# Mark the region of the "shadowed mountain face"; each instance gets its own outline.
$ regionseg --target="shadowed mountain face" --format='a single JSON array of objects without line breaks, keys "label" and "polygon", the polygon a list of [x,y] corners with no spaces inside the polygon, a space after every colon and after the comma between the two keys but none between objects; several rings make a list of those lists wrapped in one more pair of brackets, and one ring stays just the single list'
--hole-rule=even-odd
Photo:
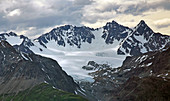
[{"label": "shadowed mountain face", "polygon": [[125,39],[128,35],[128,33],[132,31],[131,29],[122,25],[121,25],[114,21],[110,22],[108,22],[103,28],[103,33],[102,37],[105,41],[106,44],[113,44],[114,42],[114,41],[118,40],[119,41]]},{"label": "shadowed mountain face", "polygon": [[78,86],[73,80],[72,77],[68,76],[61,68],[56,61],[53,60],[48,58],[43,57],[38,55],[32,54],[26,54],[19,52],[18,52],[9,44],[5,41],[1,41],[0,44],[0,69],[0,94],[4,93],[8,93],[17,92],[30,88],[36,85],[44,82],[50,84],[56,88],[59,89],[70,92],[74,93]]}]

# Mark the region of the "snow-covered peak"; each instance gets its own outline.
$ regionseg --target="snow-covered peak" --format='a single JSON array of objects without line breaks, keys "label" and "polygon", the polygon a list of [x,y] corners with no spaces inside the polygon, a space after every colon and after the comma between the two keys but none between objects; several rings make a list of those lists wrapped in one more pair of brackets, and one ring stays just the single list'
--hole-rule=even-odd
[{"label": "snow-covered peak", "polygon": [[121,47],[118,51],[119,51],[119,53],[123,54],[138,55],[142,53],[145,53],[146,52],[158,50],[164,48],[165,45],[169,42],[170,42],[170,37],[166,35],[163,35],[159,33],[155,33],[142,19],[139,24],[135,27],[134,27],[132,32],[127,37],[123,42],[124,42]]},{"label": "snow-covered peak", "polygon": [[[147,36],[145,35],[152,35],[150,34],[154,33],[152,29],[146,24],[144,20],[141,20],[139,24],[135,27],[134,27],[133,31],[135,34]],[[136,34],[136,32],[137,32],[137,33]]]},{"label": "snow-covered peak", "polygon": [[162,35],[158,33],[154,33],[152,29],[146,24],[144,20],[141,20],[139,24],[135,27],[132,29],[128,27],[122,25],[113,20],[112,22],[109,22],[104,26],[100,28],[93,29],[85,26],[79,27],[71,25],[66,25],[54,28],[48,33],[44,34],[37,38],[33,41],[26,37],[22,35],[19,36],[13,32],[0,34],[0,40],[7,40],[10,44],[15,45],[22,46],[22,49],[26,48],[25,47],[29,48],[36,45],[37,49],[43,51],[43,48],[51,49],[56,50],[56,49],[67,51],[97,51],[102,49],[104,50],[108,50],[113,49],[111,50],[117,51],[118,54],[124,54],[137,55],[145,52],[157,50],[164,47],[169,41],[170,40],[169,36]]},{"label": "snow-covered peak", "polygon": [[12,32],[9,32],[11,33],[4,33],[0,34],[0,40],[8,41],[11,45],[20,45],[22,43],[23,39],[24,38],[20,38],[20,35],[19,37],[16,33]]},{"label": "snow-covered peak", "polygon": [[112,22],[108,22],[103,28],[104,31],[103,32],[102,38],[105,39],[106,44],[113,44],[115,40],[118,41],[120,41],[127,37],[129,32],[133,31],[129,28],[119,24],[113,20]]},{"label": "snow-covered peak", "polygon": [[51,41],[55,41],[56,43],[54,44],[61,46],[63,46],[64,47],[69,45],[75,47],[80,48],[81,46],[81,44],[86,43],[86,42],[90,44],[91,42],[92,44],[92,40],[96,38],[95,37],[91,31],[93,31],[93,29],[83,26],[84,27],[78,27],[70,25],[67,25],[63,26],[55,28],[48,33],[44,34],[38,38],[34,40],[37,41],[43,46],[47,48],[46,45],[48,43]]},{"label": "snow-covered peak", "polygon": [[13,36],[17,36],[17,34],[13,32],[9,32],[8,35]]},{"label": "snow-covered peak", "polygon": [[57,27],[56,29],[68,30],[71,29],[69,30],[73,29],[74,26],[72,25],[64,25],[66,26]]},{"label": "snow-covered peak", "polygon": [[4,33],[0,34],[0,40],[2,40],[6,41],[13,46],[15,47],[13,48],[17,48],[16,49],[25,53],[30,53],[31,52],[32,53],[31,49],[30,51],[29,48],[30,46],[34,46],[34,43],[31,41],[32,40],[27,37],[23,35],[17,35],[17,34],[13,32],[8,32],[10,33]]},{"label": "snow-covered peak", "polygon": [[143,20],[142,19],[139,23],[139,24],[144,25],[146,25],[145,21]]},{"label": "snow-covered peak", "polygon": [[[138,55],[145,52],[157,50],[163,48],[169,41],[169,36],[166,36],[159,34],[154,33],[152,29],[146,24],[144,20],[141,20],[139,24],[135,27],[132,29],[123,25],[119,24],[113,20],[112,22],[107,22],[106,25],[100,28],[93,29],[85,26],[79,27],[71,25],[67,25],[58,27],[53,29],[48,33],[44,34],[38,38],[34,40],[35,41],[38,47],[39,45],[45,48],[55,50],[55,49],[65,51],[97,51],[102,49],[105,50],[116,50],[118,54],[123,54]],[[41,47],[42,51],[44,49]]]},{"label": "snow-covered peak", "polygon": [[114,26],[119,26],[119,24],[115,21],[114,20],[111,22],[107,22],[105,26],[116,25]]}]

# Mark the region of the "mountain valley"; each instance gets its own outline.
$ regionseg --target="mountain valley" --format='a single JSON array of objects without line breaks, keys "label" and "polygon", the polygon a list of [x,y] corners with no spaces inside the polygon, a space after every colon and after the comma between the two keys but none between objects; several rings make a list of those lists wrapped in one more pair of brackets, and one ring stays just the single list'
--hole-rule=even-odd
[{"label": "mountain valley", "polygon": [[[4,101],[11,101],[11,98],[18,100],[18,96],[22,97],[19,99],[27,99],[25,95],[29,95],[34,98],[29,91],[34,92],[34,89],[39,89],[43,91],[38,93],[45,93],[44,88],[50,89],[51,94],[54,96],[52,92],[64,93],[71,101],[75,101],[76,99],[84,101],[87,99],[91,101],[145,101],[148,99],[158,101],[169,101],[170,82],[170,78],[169,74],[170,70],[170,36],[159,33],[155,33],[142,19],[138,25],[133,28],[131,28],[121,25],[114,21],[106,23],[105,26],[95,29],[84,26],[80,27],[69,25],[61,26],[53,29],[48,33],[43,34],[37,38],[31,39],[23,35],[18,35],[13,32],[0,34],[0,61],[0,99],[10,99]],[[63,99],[63,95],[56,98]],[[24,92],[23,95],[19,92]]]}]

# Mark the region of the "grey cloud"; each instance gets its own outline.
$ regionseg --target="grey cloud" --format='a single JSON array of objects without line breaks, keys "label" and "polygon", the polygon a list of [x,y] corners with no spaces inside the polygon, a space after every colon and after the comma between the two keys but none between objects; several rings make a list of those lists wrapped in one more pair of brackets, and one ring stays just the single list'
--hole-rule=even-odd
[{"label": "grey cloud", "polygon": [[151,4],[151,8],[162,8],[166,10],[170,10],[170,1],[168,0],[162,0],[162,1],[155,3]]},{"label": "grey cloud", "polygon": [[[45,29],[43,28],[49,27],[56,26],[54,25],[69,24],[80,25],[82,14],[82,13],[81,9],[86,5],[90,3],[90,1],[88,1],[83,4],[82,0],[78,1],[58,0],[49,0],[47,4],[44,5],[49,7],[40,9],[37,7],[40,5],[34,5],[33,2],[35,0],[28,0],[28,2],[24,2],[23,0],[18,0],[15,4],[8,8],[8,6],[5,10],[8,12],[9,12],[15,9],[20,9],[21,11],[21,15],[19,16],[9,17],[3,18],[1,17],[6,15],[5,14],[4,12],[0,12],[0,17],[3,19],[0,19],[1,23],[0,25],[1,29],[0,29],[1,31],[16,30],[27,30],[27,28],[31,27],[35,27],[38,29]],[[29,34],[27,33],[32,33],[28,31],[26,34],[29,36],[34,34]],[[40,30],[37,32],[40,33],[40,32]],[[41,32],[42,35],[44,33],[42,32]],[[2,11],[4,11],[3,9]]]},{"label": "grey cloud", "polygon": [[75,0],[74,3],[74,4],[79,5],[88,5],[93,3],[93,1],[91,0]]},{"label": "grey cloud", "polygon": [[156,25],[157,28],[166,28],[170,26],[170,22],[169,24],[160,25]]},{"label": "grey cloud", "polygon": [[154,10],[159,9],[161,9],[170,10],[170,6],[168,5],[170,5],[170,1],[166,0],[164,0],[154,3],[140,2],[136,3],[138,4],[123,5],[118,5],[119,7],[123,6],[127,6],[127,8],[124,12],[120,12],[116,10],[118,12],[116,13],[130,14],[136,15],[140,15],[144,12],[149,11],[147,10],[154,9],[152,10],[156,9]]},{"label": "grey cloud", "polygon": [[[129,4],[121,3],[123,4],[112,3],[108,3],[104,5],[101,4],[102,9],[100,9],[94,8],[97,6],[95,0],[76,0],[72,1],[68,0],[38,0],[5,0],[4,2],[0,0],[0,7],[1,5],[0,12],[0,32],[2,31],[17,30],[17,31],[21,30],[27,30],[26,35],[31,36],[38,34],[43,34],[44,29],[46,28],[56,26],[54,25],[71,24],[81,26],[81,22],[95,23],[99,20],[103,20],[112,18],[116,17],[116,14],[125,14],[140,15],[144,12],[148,11],[150,9],[154,9],[161,8],[165,9],[170,10],[170,3],[168,0],[164,0],[157,3],[149,4],[146,2],[139,2],[136,4]],[[7,14],[11,11],[16,9],[20,9],[21,10],[21,14],[20,16],[16,16],[8,17]],[[29,27],[34,27],[37,29],[33,30],[28,30]],[[44,2],[46,3],[41,6],[41,4],[38,4],[38,2]],[[16,2],[11,2],[11,1],[15,1]]]},{"label": "grey cloud", "polygon": [[[135,16],[139,15],[142,16],[146,16],[142,14],[148,11],[152,9],[152,10],[161,9],[170,10],[170,1],[168,0],[161,0],[159,1],[158,1],[154,3],[149,3],[146,1],[137,1],[131,2],[133,1],[128,1],[120,3],[109,3],[109,2],[106,4],[102,3],[98,4],[102,7],[102,9],[95,7],[98,6],[96,2],[93,2],[92,5],[85,7],[85,11],[88,11],[83,13],[84,17],[83,15],[83,20],[84,22],[93,23],[97,22],[99,20],[105,20],[109,19],[109,16],[108,18],[106,14],[105,17],[99,15],[105,14],[106,12],[110,12],[115,11],[116,13],[116,15],[112,14],[114,15],[110,16],[110,18],[115,18],[117,14],[118,15],[125,14],[130,14]],[[91,12],[89,11],[92,10]]]}]

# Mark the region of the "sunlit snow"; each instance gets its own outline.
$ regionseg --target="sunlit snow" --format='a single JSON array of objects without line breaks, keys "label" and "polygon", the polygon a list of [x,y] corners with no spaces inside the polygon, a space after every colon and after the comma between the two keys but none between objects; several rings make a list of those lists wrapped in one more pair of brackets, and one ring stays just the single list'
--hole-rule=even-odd
[{"label": "sunlit snow", "polygon": [[19,38],[21,37],[12,36],[9,36],[9,38],[7,35],[6,40],[12,45],[20,45],[23,41],[24,40]]},{"label": "sunlit snow", "polygon": [[[89,72],[94,72],[92,71],[88,71],[81,68],[86,65],[90,61],[94,61],[101,64],[104,63],[106,63],[110,65],[114,68],[115,68],[122,65],[122,63],[126,56],[122,55],[117,55],[117,48],[119,47],[119,43],[121,42],[116,41],[112,44],[110,45],[106,45],[106,44],[102,38],[98,38],[101,37],[102,30],[101,29],[99,30],[92,33],[95,34],[96,38],[97,39],[93,41],[92,44],[84,43],[82,44],[80,50],[79,48],[68,45],[65,47],[57,45],[55,41],[53,40],[50,41],[46,44],[47,48],[45,48],[38,43],[39,42],[34,42],[35,46],[30,47],[30,48],[34,53],[39,54],[46,57],[49,57],[57,61],[63,69],[65,71],[70,75],[76,80],[84,80],[93,81],[91,76],[88,75]],[[44,51],[39,51],[41,50],[38,48],[40,48]]]}]

